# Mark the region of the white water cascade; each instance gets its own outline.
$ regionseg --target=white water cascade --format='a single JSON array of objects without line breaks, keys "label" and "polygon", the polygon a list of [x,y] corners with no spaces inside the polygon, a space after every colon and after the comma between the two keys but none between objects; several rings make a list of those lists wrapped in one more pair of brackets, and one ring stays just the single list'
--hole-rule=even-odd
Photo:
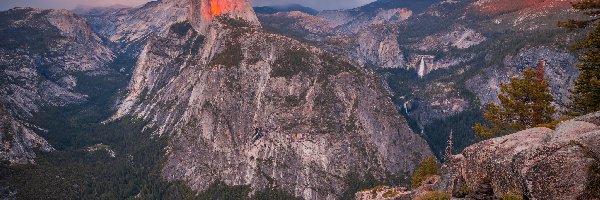
[{"label": "white water cascade", "polygon": [[421,56],[421,60],[419,65],[418,74],[419,78],[423,78],[423,77],[425,74],[425,63],[424,59],[426,58],[422,57]]}]

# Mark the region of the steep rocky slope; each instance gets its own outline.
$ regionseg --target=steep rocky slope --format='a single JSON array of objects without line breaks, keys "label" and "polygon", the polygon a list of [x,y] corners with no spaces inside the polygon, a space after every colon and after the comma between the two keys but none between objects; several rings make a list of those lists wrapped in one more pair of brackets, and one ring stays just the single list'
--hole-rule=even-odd
[{"label": "steep rocky slope", "polygon": [[[417,2],[380,0],[362,7],[348,10],[323,12],[316,16],[291,13],[264,14],[258,16],[266,29],[311,42],[332,52],[349,56],[367,68],[374,68],[387,82],[394,94],[393,98],[397,106],[413,125],[413,130],[422,131],[436,152],[442,152],[450,129],[466,130],[460,137],[459,150],[475,141],[471,131],[467,131],[465,123],[473,123],[480,120],[480,107],[490,102],[498,102],[497,96],[500,91],[499,84],[519,74],[527,67],[536,67],[539,61],[545,60],[545,74],[552,87],[552,91],[559,109],[568,102],[569,90],[578,74],[575,64],[575,55],[567,47],[584,34],[564,30],[556,26],[557,22],[572,17],[580,17],[570,7],[568,1],[555,0],[518,2],[498,0],[478,1],[429,1]],[[385,13],[397,13],[401,9],[411,13],[405,18],[397,16],[385,21],[373,16],[392,16]],[[351,26],[356,21],[360,26]]]},{"label": "steep rocky slope", "polygon": [[136,44],[137,42],[141,42],[151,34],[160,34],[169,28],[170,24],[186,20],[188,11],[189,2],[185,0],[161,0],[151,2],[137,8],[119,8],[109,9],[99,12],[93,12],[83,13],[90,25],[101,37],[106,38],[111,42],[120,43],[126,45]]},{"label": "steep rocky slope", "polygon": [[13,162],[24,163],[33,161],[33,147],[46,151],[52,150],[45,141],[35,134],[32,130],[33,125],[26,123],[34,114],[44,107],[49,106],[60,106],[85,101],[87,97],[74,91],[77,84],[77,75],[84,73],[91,74],[102,74],[106,69],[106,64],[113,59],[113,54],[90,29],[84,19],[66,10],[45,10],[26,8],[17,8],[0,13],[0,66],[0,101],[4,106],[2,113],[4,129],[2,133],[5,142],[14,140],[3,145],[3,154],[8,155],[1,158]]},{"label": "steep rocky slope", "polygon": [[54,149],[42,138],[32,131],[32,126],[12,116],[12,115],[0,101],[0,160],[14,163],[23,164],[32,162],[36,156],[33,149],[45,152],[53,151]]},{"label": "steep rocky slope", "polygon": [[66,10],[44,10],[24,8],[5,11],[0,14],[2,26],[0,33],[3,38],[0,50],[2,69],[1,84],[4,86],[0,89],[2,96],[2,101],[6,102],[11,109],[19,115],[26,117],[31,116],[32,112],[37,112],[42,106],[57,106],[83,101],[86,97],[72,91],[77,84],[75,74],[80,72],[101,73],[107,63],[112,60],[113,54],[109,49],[102,45],[101,40],[88,27],[83,19]]},{"label": "steep rocky slope", "polygon": [[[521,195],[529,199],[595,199],[600,191],[597,185],[600,162],[600,128],[598,124],[600,120],[600,113],[595,113],[562,123],[554,130],[543,128],[536,128],[523,131],[506,136],[485,141],[469,147],[460,154],[453,157],[448,166],[439,187],[452,193],[456,196],[469,195],[493,194],[490,198],[496,197],[500,198],[508,194],[514,194]],[[465,191],[474,191],[480,194],[469,194]]]},{"label": "steep rocky slope", "polygon": [[[391,175],[400,176],[413,170],[417,161],[430,154],[425,141],[411,131],[402,117],[395,109],[388,94],[377,77],[343,58],[283,36],[264,32],[253,22],[244,17],[233,18],[225,13],[198,24],[187,22],[173,24],[165,37],[151,37],[141,53],[126,97],[122,102],[115,118],[132,115],[151,120],[159,129],[159,133],[173,135],[163,176],[168,180],[182,180],[196,190],[204,190],[213,182],[219,180],[231,185],[249,185],[256,190],[271,187],[277,187],[307,199],[336,199],[346,188],[345,177],[353,172],[361,176],[368,174],[381,178]],[[207,31],[202,36],[194,27]],[[206,30],[202,24],[210,24]]]},{"label": "steep rocky slope", "polygon": [[569,7],[571,3],[578,0],[523,0],[519,1],[503,0],[479,0],[471,5],[471,9],[472,9],[482,15],[500,15],[513,12],[533,12],[554,11],[564,9]]}]

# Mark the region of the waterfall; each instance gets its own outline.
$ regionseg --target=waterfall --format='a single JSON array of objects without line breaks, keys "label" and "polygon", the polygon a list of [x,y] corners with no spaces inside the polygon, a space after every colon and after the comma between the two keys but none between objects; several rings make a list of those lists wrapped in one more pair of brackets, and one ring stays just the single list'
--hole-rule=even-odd
[{"label": "waterfall", "polygon": [[423,78],[423,77],[425,74],[425,64],[424,57],[421,57],[421,59],[418,71],[419,78]]}]

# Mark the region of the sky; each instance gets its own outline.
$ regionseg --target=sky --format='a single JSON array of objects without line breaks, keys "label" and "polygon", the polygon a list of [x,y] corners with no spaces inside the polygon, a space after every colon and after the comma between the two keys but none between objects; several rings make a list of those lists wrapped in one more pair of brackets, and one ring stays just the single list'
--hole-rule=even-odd
[{"label": "sky", "polygon": [[[135,6],[143,4],[151,0],[0,0],[0,10],[6,10],[17,6],[22,7],[48,8],[57,9],[72,9],[80,5],[93,7],[102,6],[108,6],[118,4],[133,6]],[[374,0],[253,0],[254,6],[278,5],[282,5],[294,3],[306,6],[319,10],[344,9],[357,7],[368,3]]]}]

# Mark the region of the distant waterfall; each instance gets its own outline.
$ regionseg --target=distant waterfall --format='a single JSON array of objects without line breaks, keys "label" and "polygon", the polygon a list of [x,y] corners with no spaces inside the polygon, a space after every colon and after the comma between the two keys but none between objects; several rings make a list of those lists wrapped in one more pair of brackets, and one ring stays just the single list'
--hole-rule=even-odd
[{"label": "distant waterfall", "polygon": [[423,77],[425,74],[425,63],[424,59],[426,58],[422,57],[421,56],[421,60],[419,65],[418,74],[419,78],[423,78]]}]

